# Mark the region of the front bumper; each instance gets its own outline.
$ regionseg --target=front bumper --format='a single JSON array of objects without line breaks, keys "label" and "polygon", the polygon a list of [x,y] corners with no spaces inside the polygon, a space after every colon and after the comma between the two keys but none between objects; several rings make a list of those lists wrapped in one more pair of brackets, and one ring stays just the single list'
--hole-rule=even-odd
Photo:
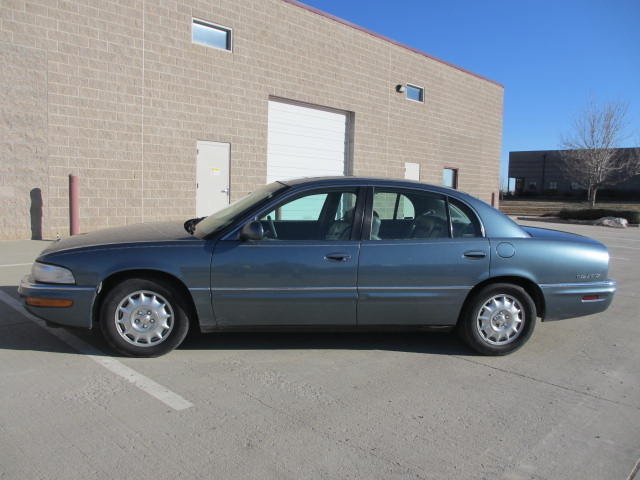
[{"label": "front bumper", "polygon": [[[594,314],[599,313],[607,309],[612,302],[616,289],[616,283],[613,279],[601,282],[591,282],[567,284],[554,284],[540,285],[545,299],[545,310],[544,321],[557,320]],[[584,297],[596,297],[598,298],[584,300]]]},{"label": "front bumper", "polygon": [[53,323],[66,326],[88,328],[92,328],[92,310],[96,295],[96,289],[92,287],[82,287],[71,285],[38,284],[33,282],[29,275],[22,279],[17,291],[21,297],[31,297],[43,299],[72,300],[73,304],[69,307],[38,307],[30,305],[24,305],[27,310],[38,317]]}]

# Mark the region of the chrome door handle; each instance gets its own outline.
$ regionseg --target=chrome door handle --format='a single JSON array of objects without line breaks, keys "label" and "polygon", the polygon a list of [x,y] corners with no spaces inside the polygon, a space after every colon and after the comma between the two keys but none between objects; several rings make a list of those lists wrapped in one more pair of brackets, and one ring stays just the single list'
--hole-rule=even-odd
[{"label": "chrome door handle", "polygon": [[338,262],[345,262],[350,260],[351,259],[351,255],[346,253],[337,252],[335,253],[330,253],[324,256],[325,260],[329,261]]},{"label": "chrome door handle", "polygon": [[467,251],[463,253],[464,257],[477,259],[484,258],[486,257],[486,253],[483,251],[476,250],[478,251]]},{"label": "chrome door handle", "polygon": [[221,190],[221,193],[224,193],[228,195],[230,190],[229,187],[224,188],[226,189]]}]

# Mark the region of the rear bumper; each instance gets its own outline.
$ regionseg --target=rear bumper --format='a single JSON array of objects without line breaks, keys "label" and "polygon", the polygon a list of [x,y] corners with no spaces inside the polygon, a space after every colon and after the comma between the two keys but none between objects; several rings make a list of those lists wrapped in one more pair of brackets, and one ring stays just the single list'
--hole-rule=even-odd
[{"label": "rear bumper", "polygon": [[69,307],[38,307],[30,305],[24,305],[27,310],[38,317],[53,323],[66,326],[88,328],[92,328],[92,309],[96,294],[96,289],[92,287],[80,287],[73,285],[57,285],[33,283],[28,275],[21,282],[18,288],[18,292],[21,297],[29,297],[41,299],[72,300],[73,304]]},{"label": "rear bumper", "polygon": [[[557,320],[594,314],[599,313],[607,309],[612,302],[616,289],[616,283],[613,279],[602,282],[592,282],[569,284],[552,284],[540,285],[545,299],[545,310],[544,321]],[[595,297],[592,299],[584,299],[584,297]]]}]

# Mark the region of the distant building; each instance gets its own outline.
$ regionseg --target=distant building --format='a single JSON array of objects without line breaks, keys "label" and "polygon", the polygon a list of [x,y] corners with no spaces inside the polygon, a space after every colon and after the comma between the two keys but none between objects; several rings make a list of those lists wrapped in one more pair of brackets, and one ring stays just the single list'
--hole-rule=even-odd
[{"label": "distant building", "polygon": [[[545,151],[518,151],[509,153],[509,173],[510,185],[514,185],[513,190],[514,195],[547,196],[557,195],[570,196],[581,196],[585,194],[585,189],[563,171],[560,150],[547,150]],[[606,186],[600,189],[598,194],[599,198],[615,198],[640,200],[640,175],[637,175],[618,185]],[[621,148],[616,151],[622,157],[640,153],[640,148]]]}]

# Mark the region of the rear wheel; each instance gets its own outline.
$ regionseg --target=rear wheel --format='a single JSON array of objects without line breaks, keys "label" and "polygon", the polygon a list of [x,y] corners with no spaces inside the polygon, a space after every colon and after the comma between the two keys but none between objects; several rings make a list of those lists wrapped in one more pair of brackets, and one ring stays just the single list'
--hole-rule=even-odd
[{"label": "rear wheel", "polygon": [[184,339],[188,331],[189,323],[181,297],[175,294],[169,286],[163,282],[136,278],[126,280],[107,293],[101,308],[100,325],[102,332],[110,346],[120,353],[131,356],[149,357],[162,355],[176,348]]},{"label": "rear wheel", "polygon": [[462,338],[473,350],[486,355],[502,355],[510,353],[523,346],[532,334],[535,327],[536,317],[536,311],[535,304],[529,294],[521,287],[510,284],[492,284],[486,286],[476,293],[466,304],[458,328]]}]

